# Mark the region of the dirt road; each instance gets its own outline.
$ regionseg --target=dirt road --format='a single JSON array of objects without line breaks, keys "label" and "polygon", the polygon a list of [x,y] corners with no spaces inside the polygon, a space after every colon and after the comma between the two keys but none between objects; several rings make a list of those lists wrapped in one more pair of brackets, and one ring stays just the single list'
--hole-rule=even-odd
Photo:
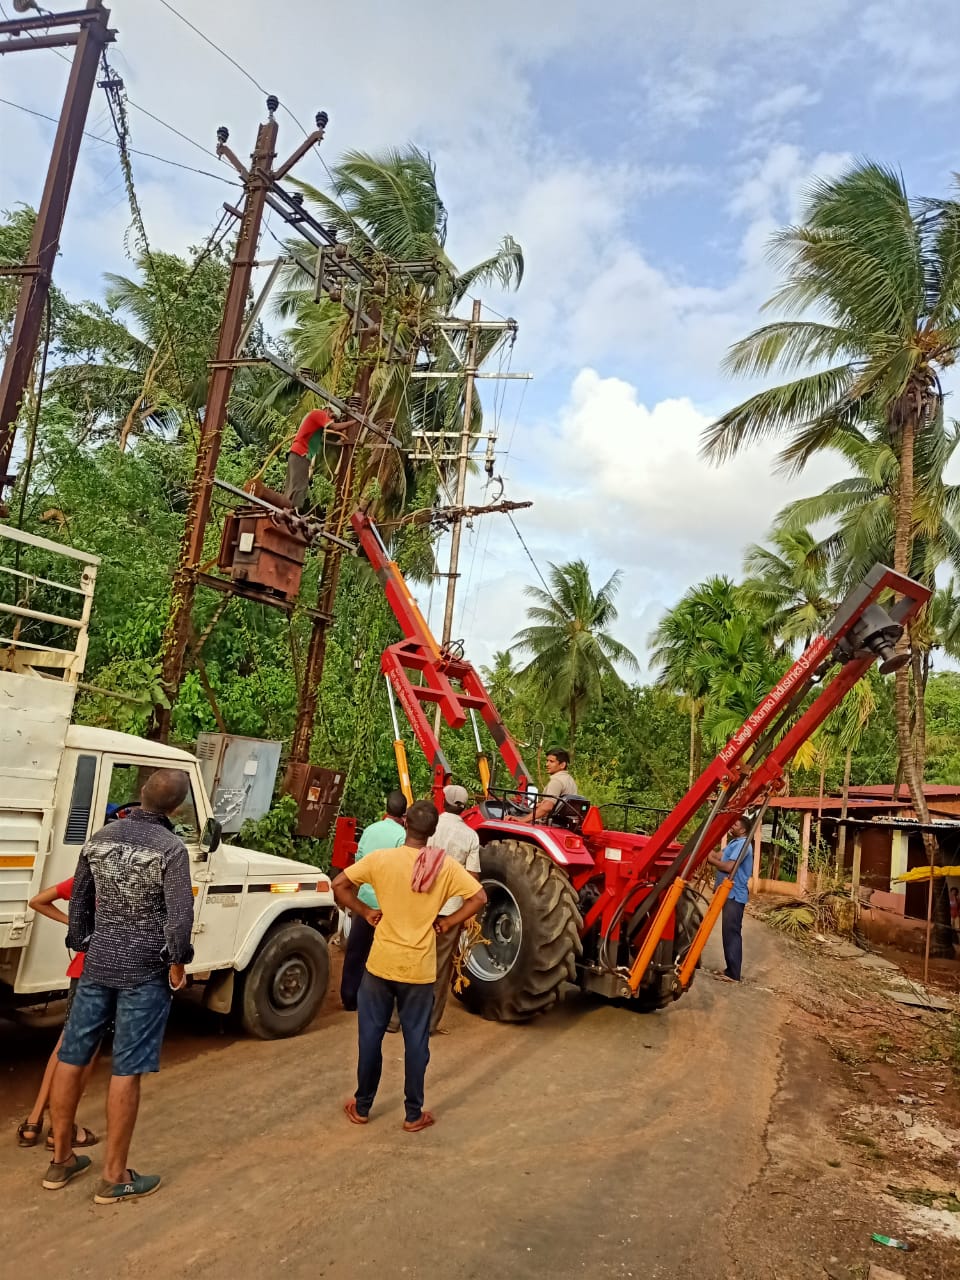
[{"label": "dirt road", "polygon": [[[731,1211],[751,1202],[769,1160],[764,1133],[776,1098],[788,1001],[767,987],[781,962],[781,944],[751,920],[745,942],[752,981],[738,990],[701,974],[689,995],[665,1013],[642,1016],[573,994],[557,1011],[524,1028],[485,1023],[454,1008],[447,1020],[452,1034],[435,1039],[426,1095],[438,1126],[418,1136],[401,1132],[402,1043],[388,1036],[383,1086],[368,1128],[351,1127],[339,1109],[353,1088],[355,1028],[352,1017],[331,1007],[306,1036],[268,1044],[198,1033],[195,1017],[178,1016],[163,1072],[147,1082],[132,1158],[135,1168],[165,1175],[161,1193],[140,1203],[100,1209],[92,1204],[93,1176],[52,1194],[38,1186],[46,1158],[10,1142],[33,1085],[40,1045],[34,1035],[30,1072],[16,1065],[16,1040],[5,1040],[2,1113],[7,1145],[0,1172],[6,1271],[38,1280],[56,1276],[139,1277],[432,1277],[691,1277],[707,1280],[753,1275],[745,1263],[751,1228],[766,1241],[761,1275],[823,1275],[790,1239],[777,1240],[775,1209],[732,1229]],[[99,1075],[80,1117],[96,1123],[105,1084]]]}]

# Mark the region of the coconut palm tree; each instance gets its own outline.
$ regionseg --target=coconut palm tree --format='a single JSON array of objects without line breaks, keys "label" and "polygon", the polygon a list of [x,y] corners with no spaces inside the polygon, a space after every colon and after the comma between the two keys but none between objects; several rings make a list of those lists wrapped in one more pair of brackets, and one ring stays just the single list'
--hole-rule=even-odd
[{"label": "coconut palm tree", "polygon": [[215,347],[229,271],[223,250],[195,249],[192,261],[166,253],[141,254],[135,261],[135,277],[107,273],[104,305],[89,303],[69,309],[62,318],[57,337],[59,365],[49,379],[52,389],[95,436],[115,437],[123,450],[130,439],[145,430],[168,434],[178,432],[185,419],[196,414],[205,403],[209,361]]},{"label": "coconut palm tree", "polygon": [[519,673],[514,665],[512,654],[508,649],[493,652],[492,665],[481,667],[481,672],[491,698],[501,710],[513,699]]},{"label": "coconut palm tree", "polygon": [[[753,376],[804,370],[787,382],[756,393],[715,421],[703,434],[703,453],[719,463],[764,437],[786,439],[779,461],[787,471],[796,471],[834,439],[839,428],[869,422],[880,424],[898,465],[893,504],[892,557],[895,570],[910,572],[915,534],[915,455],[926,433],[941,426],[943,408],[940,373],[955,362],[960,346],[960,207],[954,202],[911,202],[899,173],[872,162],[861,162],[837,179],[816,182],[811,191],[803,224],[782,230],[773,240],[773,256],[785,272],[784,283],[766,306],[783,309],[785,316],[760,328],[732,348],[725,364],[734,373]],[[899,750],[917,814],[925,822],[929,817],[911,737],[910,671],[897,673],[895,706]]]},{"label": "coconut palm tree", "polygon": [[771,639],[789,646],[798,640],[805,647],[829,618],[835,608],[827,582],[829,563],[828,548],[804,527],[794,529],[777,523],[770,534],[771,548],[755,544],[746,550],[744,566],[746,578],[739,589],[765,614],[765,627]]},{"label": "coconut palm tree", "polygon": [[956,660],[960,657],[960,586],[955,578],[951,577],[946,586],[936,589],[929,612],[929,619],[934,635],[934,647],[942,648],[947,655]]},{"label": "coconut palm tree", "polygon": [[[836,455],[853,474],[829,486],[822,493],[795,500],[781,511],[777,524],[787,534],[805,532],[808,525],[828,522],[831,527],[818,547],[831,563],[834,591],[842,596],[859,584],[874,563],[890,560],[899,491],[899,465],[897,455],[883,426],[841,424],[823,449]],[[955,422],[932,425],[917,442],[915,453],[915,489],[912,542],[908,573],[933,588],[938,567],[947,562],[960,574],[960,485],[945,482],[944,474],[960,442],[960,428]]]},{"label": "coconut palm tree", "polygon": [[[372,283],[365,294],[365,306],[379,316],[380,338],[371,351],[370,408],[373,415],[395,422],[395,432],[407,443],[416,429],[450,434],[432,438],[432,447],[437,456],[448,453],[464,419],[462,379],[411,379],[413,360],[419,358],[418,371],[453,373],[463,352],[463,335],[429,333],[430,322],[446,315],[474,288],[489,284],[504,289],[519,287],[525,266],[520,245],[508,234],[494,253],[463,271],[456,267],[446,252],[447,212],[438,191],[435,167],[430,157],[413,145],[376,155],[350,151],[332,168],[330,194],[304,183],[298,184],[306,203],[368,269]],[[337,291],[315,303],[315,280],[295,264],[287,271],[277,313],[290,324],[286,335],[300,367],[309,367],[329,384],[349,390],[357,371],[357,355],[350,314],[339,304]],[[377,484],[401,504],[414,472],[402,469],[395,454],[385,458],[381,453],[374,460]],[[273,409],[284,403],[294,417],[315,405],[312,398],[286,379],[279,379],[265,403]],[[505,337],[492,331],[481,333],[478,353],[481,363]],[[475,394],[471,419],[474,435],[482,428],[482,408]],[[410,353],[406,362],[395,358],[398,350]]]},{"label": "coconut palm tree", "polygon": [[616,665],[633,673],[640,667],[632,652],[608,633],[619,614],[614,602],[622,578],[619,570],[597,591],[592,587],[588,565],[580,559],[560,566],[549,565],[549,590],[529,585],[524,592],[534,603],[526,609],[530,625],[515,634],[511,650],[530,655],[530,660],[519,674],[539,690],[547,709],[561,712],[568,720],[571,753],[574,747],[577,727],[587,708],[600,700],[604,681],[623,683]]},{"label": "coconut palm tree", "polygon": [[762,701],[783,672],[786,662],[775,656],[762,619],[742,608],[736,616],[725,622],[709,622],[702,629],[700,646],[692,665],[695,679],[704,690],[703,736],[711,746],[718,748],[729,739]]},{"label": "coconut palm tree", "polygon": [[680,695],[690,719],[689,778],[690,784],[700,774],[702,757],[702,718],[705,700],[709,690],[709,679],[700,660],[704,641],[704,629],[709,624],[725,625],[738,615],[739,607],[736,587],[728,577],[716,576],[690,588],[678,603],[664,615],[648,642],[651,647],[650,666],[659,673],[657,684]]}]

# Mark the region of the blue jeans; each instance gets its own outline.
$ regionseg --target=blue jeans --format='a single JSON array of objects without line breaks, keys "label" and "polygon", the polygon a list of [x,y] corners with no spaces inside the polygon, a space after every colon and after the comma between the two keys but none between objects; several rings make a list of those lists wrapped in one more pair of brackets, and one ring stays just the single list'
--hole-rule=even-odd
[{"label": "blue jeans", "polygon": [[374,928],[358,913],[353,915],[344,956],[340,991],[341,1001],[345,1010],[357,1011],[359,989],[366,972],[366,964],[374,937]]},{"label": "blue jeans", "polygon": [[722,909],[722,940],[727,976],[737,981],[741,980],[742,956],[742,921],[746,904],[737,902],[729,896]]},{"label": "blue jeans", "polygon": [[129,989],[115,989],[98,984],[83,976],[78,983],[58,1055],[59,1060],[72,1066],[86,1066],[93,1058],[111,1024],[115,1025],[112,1058],[112,1074],[116,1076],[134,1076],[158,1071],[162,1043],[172,997],[166,977],[155,979]]},{"label": "blue jeans", "polygon": [[423,1109],[425,1072],[429,1061],[429,1035],[434,989],[433,983],[413,984],[384,980],[365,971],[358,994],[358,1029],[359,1045],[358,1082],[355,1096],[357,1113],[363,1117],[369,1114],[380,1082],[382,1067],[382,1042],[396,1004],[404,1040],[405,1058],[404,1102],[406,1121],[411,1122],[418,1120]]}]

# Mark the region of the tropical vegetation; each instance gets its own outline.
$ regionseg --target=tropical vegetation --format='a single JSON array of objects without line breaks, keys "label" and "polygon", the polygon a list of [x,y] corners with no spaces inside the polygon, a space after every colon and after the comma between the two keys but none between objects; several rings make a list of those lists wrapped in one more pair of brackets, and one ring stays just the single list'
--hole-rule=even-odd
[{"label": "tropical vegetation", "polygon": [[[527,608],[509,648],[493,655],[487,683],[537,781],[550,745],[573,748],[579,788],[600,804],[640,806],[629,822],[650,826],[676,799],[876,560],[887,560],[933,589],[932,605],[912,627],[913,662],[891,681],[866,680],[790,767],[794,790],[829,790],[902,778],[923,815],[922,781],[956,782],[960,768],[960,676],[944,662],[960,658],[960,488],[949,477],[960,431],[946,416],[941,378],[960,349],[960,216],[955,202],[911,200],[898,173],[864,162],[813,189],[801,223],[778,234],[772,247],[784,279],[769,305],[775,318],[732,348],[728,368],[754,380],[778,373],[789,380],[752,393],[708,428],[703,447],[719,465],[763,438],[778,441],[782,468],[799,472],[814,455],[833,458],[837,476],[825,489],[789,503],[761,543],[745,549],[741,575],[704,577],[663,614],[649,640],[649,679],[618,635],[619,571],[601,581],[582,560],[547,566],[545,579],[527,588]],[[108,277],[97,299],[77,301],[52,291],[46,378],[24,405],[19,485],[12,495],[11,517],[25,528],[93,550],[103,559],[87,674],[77,713],[92,723],[140,733],[162,697],[159,654],[232,245],[219,232],[183,257],[138,245],[127,274]],[[352,491],[386,520],[392,552],[409,575],[426,582],[436,570],[430,525],[401,520],[444,501],[448,476],[442,464],[411,460],[415,432],[439,441],[459,428],[464,406],[461,379],[412,379],[410,358],[427,325],[487,283],[516,288],[524,275],[523,251],[509,236],[472,268],[456,267],[447,252],[447,215],[429,156],[407,147],[377,156],[351,153],[333,168],[329,190],[302,186],[303,206],[335,230],[375,280],[377,335],[364,345],[334,289],[316,300],[317,261],[292,260],[285,272],[276,314],[251,330],[247,350],[255,356],[270,348],[344,397],[364,378],[377,416],[393,423],[402,451],[363,450]],[[310,627],[309,617],[199,591],[190,662],[172,708],[172,736],[188,745],[206,728],[290,741]],[[362,561],[344,560],[320,697],[312,757],[347,772],[344,809],[369,819],[395,784],[393,736],[379,656],[398,630],[378,585]],[[284,445],[316,396],[268,364],[246,366],[237,377],[218,471],[239,486],[255,475],[279,488]],[[0,218],[0,261],[18,262],[28,242],[33,214],[19,208]],[[443,734],[456,777],[478,780],[473,736]],[[260,835],[280,849],[293,849],[289,806],[271,814]],[[335,449],[317,467],[312,496],[318,509],[329,503]],[[455,337],[430,349],[434,369],[450,373],[463,353]],[[0,344],[7,342],[15,294],[9,279],[0,281]],[[303,598],[312,604],[322,564],[308,559]],[[429,787],[427,765],[410,750],[414,787]],[[479,434],[484,405],[476,398],[471,426]],[[210,530],[214,556],[221,507]]]}]

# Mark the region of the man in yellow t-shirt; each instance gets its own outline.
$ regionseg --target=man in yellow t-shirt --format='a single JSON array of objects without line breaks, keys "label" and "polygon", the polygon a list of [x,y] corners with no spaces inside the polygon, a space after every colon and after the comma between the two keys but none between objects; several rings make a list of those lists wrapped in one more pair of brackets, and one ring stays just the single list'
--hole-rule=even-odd
[{"label": "man in yellow t-shirt", "polygon": [[[395,1006],[405,1040],[405,1131],[417,1132],[434,1124],[434,1117],[423,1109],[425,1071],[429,1060],[429,1031],[436,974],[436,937],[459,928],[485,905],[486,893],[460,863],[438,851],[424,851],[436,829],[439,813],[431,801],[416,801],[407,812],[406,841],[399,847],[374,851],[336,877],[332,886],[338,904],[363,916],[376,930],[358,995],[359,1060],[357,1093],[344,1107],[352,1122],[366,1125],[382,1073],[382,1042]],[[355,886],[372,885],[380,907],[374,910],[359,898]],[[439,909],[454,895],[465,899],[459,909],[441,918]],[[419,887],[414,888],[415,869]]]}]

